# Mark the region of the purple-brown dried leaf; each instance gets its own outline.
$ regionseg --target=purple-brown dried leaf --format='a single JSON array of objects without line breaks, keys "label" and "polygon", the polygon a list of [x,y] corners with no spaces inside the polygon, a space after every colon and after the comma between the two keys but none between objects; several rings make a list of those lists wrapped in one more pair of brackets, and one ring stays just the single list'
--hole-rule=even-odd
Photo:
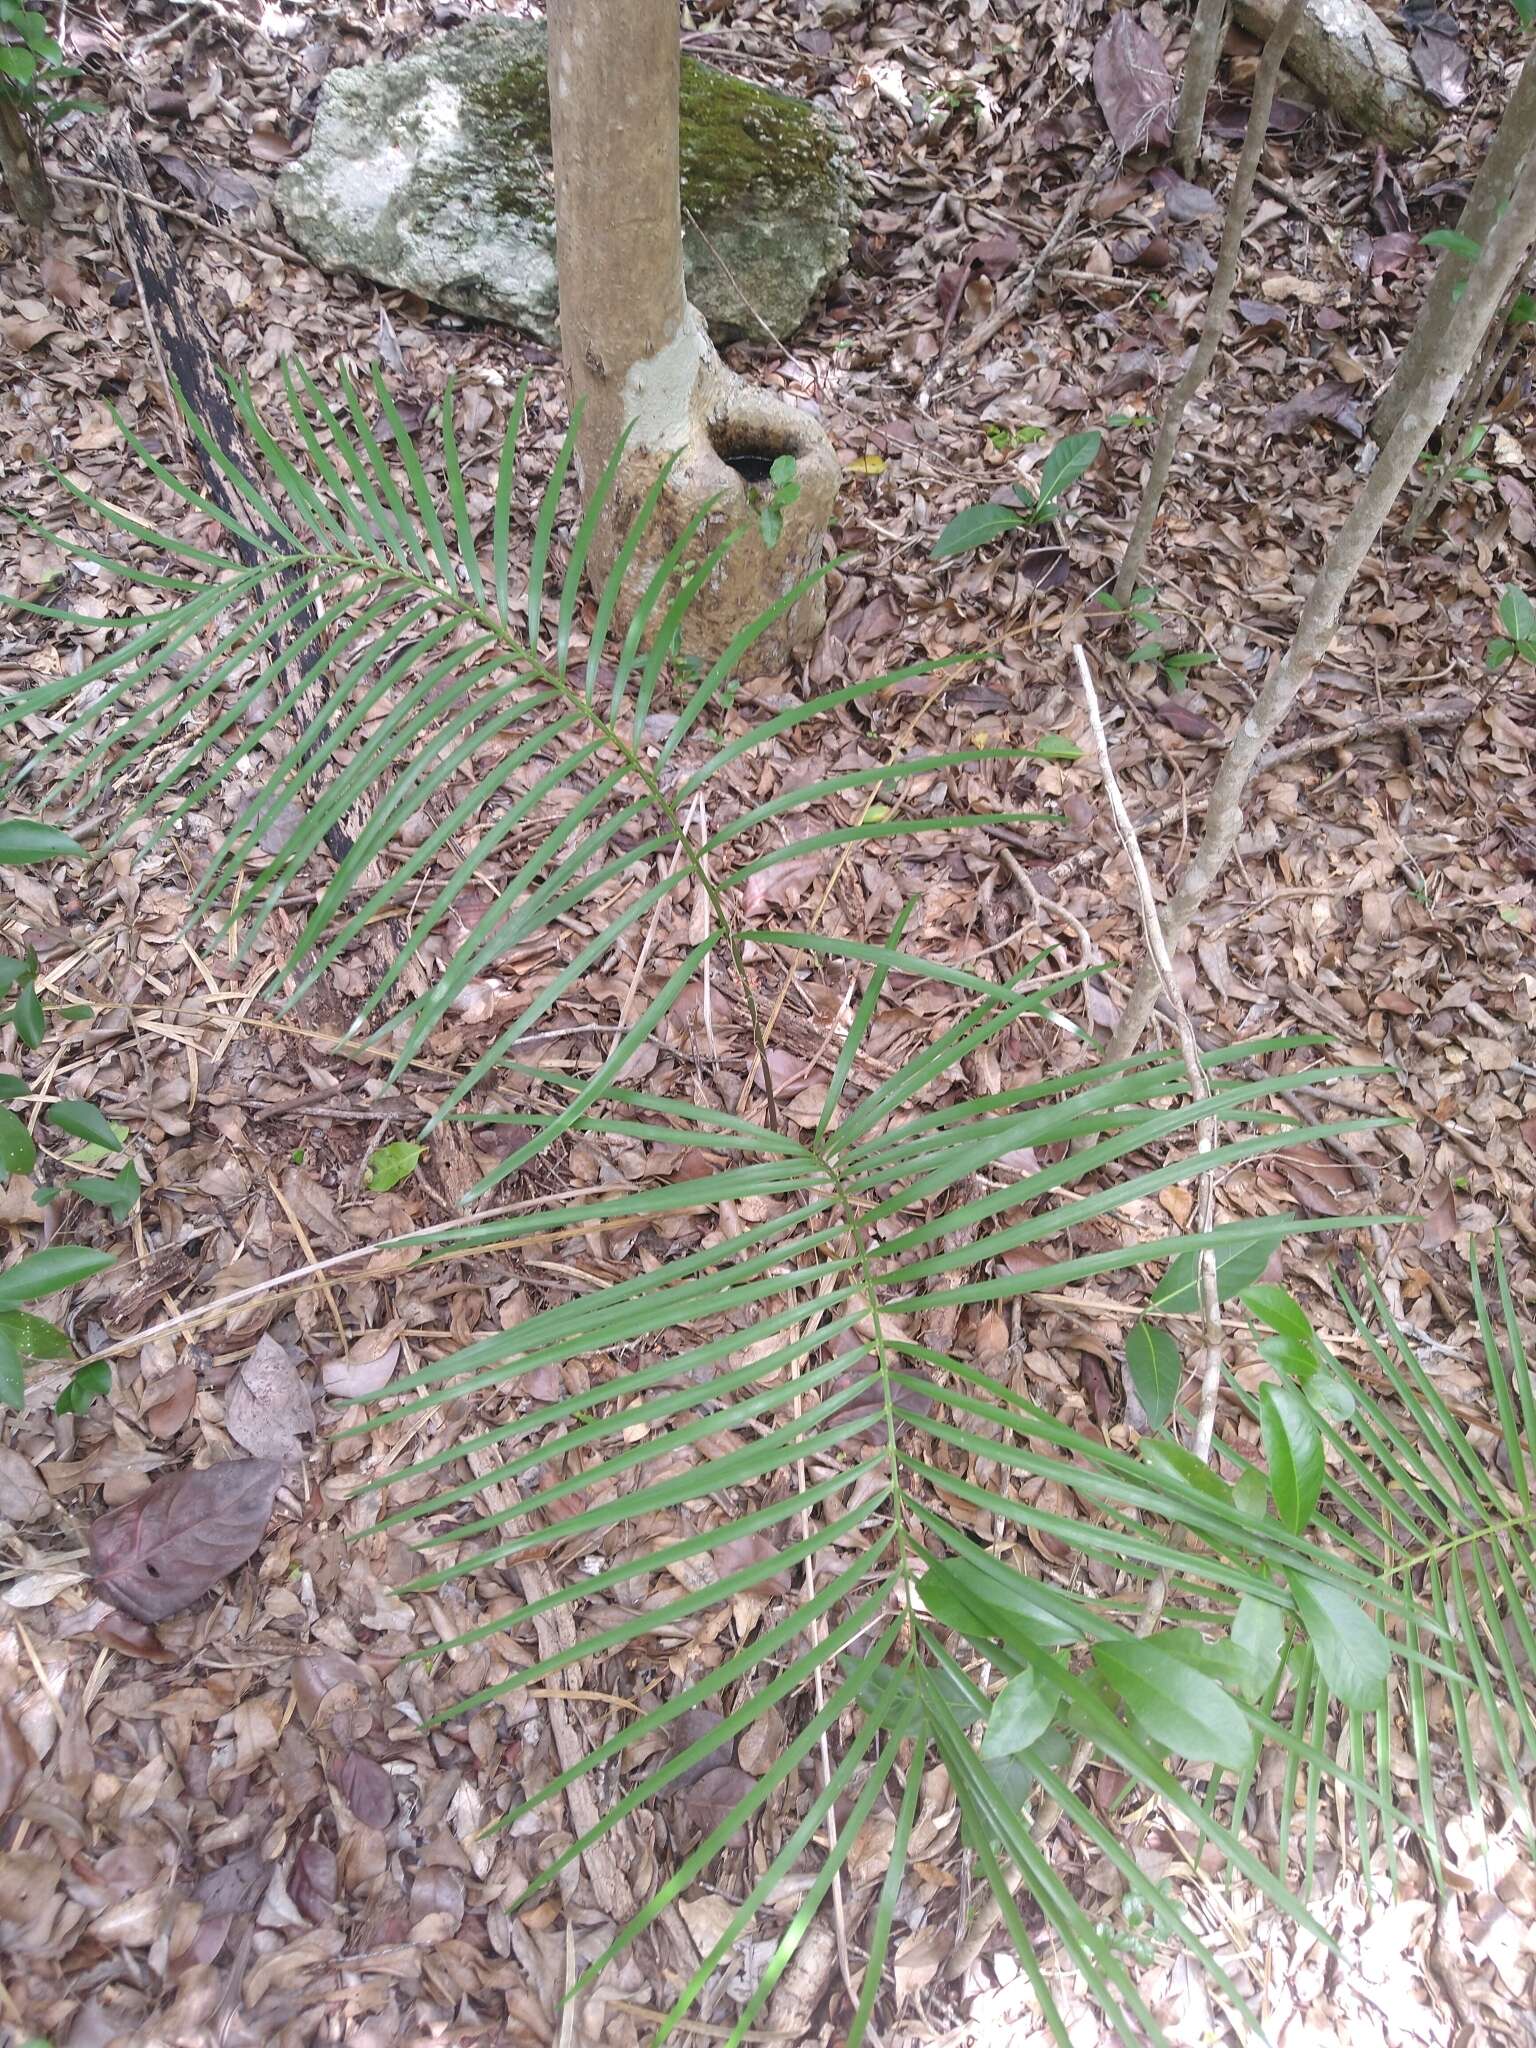
[{"label": "purple-brown dried leaf", "polygon": [[96,1518],[87,1539],[100,1592],[126,1613],[145,1623],[155,1623],[194,1603],[252,1556],[264,1536],[283,1469],[276,1459],[227,1460],[212,1467],[186,1470],[161,1478],[133,1500]]}]

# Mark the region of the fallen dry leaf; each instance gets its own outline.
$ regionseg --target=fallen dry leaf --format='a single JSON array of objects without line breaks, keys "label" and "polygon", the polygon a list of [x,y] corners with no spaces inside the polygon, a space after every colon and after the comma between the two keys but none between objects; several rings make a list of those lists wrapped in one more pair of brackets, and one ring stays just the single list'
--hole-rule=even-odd
[{"label": "fallen dry leaf", "polygon": [[48,1510],[50,1499],[47,1488],[28,1459],[11,1448],[0,1448],[0,1520],[15,1525],[25,1525],[41,1518]]},{"label": "fallen dry leaf", "polygon": [[138,1621],[157,1623],[196,1601],[252,1556],[265,1532],[283,1468],[276,1459],[247,1459],[174,1473],[157,1481],[137,1498],[96,1518],[87,1533],[92,1563],[101,1592]]},{"label": "fallen dry leaf", "polygon": [[326,1360],[320,1366],[325,1395],[338,1400],[358,1400],[377,1392],[389,1382],[399,1357],[399,1324],[394,1324],[378,1331],[366,1333],[357,1340],[345,1356]]},{"label": "fallen dry leaf", "polygon": [[1174,87],[1158,39],[1138,22],[1129,9],[1117,13],[1093,49],[1092,68],[1094,91],[1111,135],[1123,155],[1131,155],[1155,147],[1165,147],[1172,141],[1170,118],[1174,100]]},{"label": "fallen dry leaf", "polygon": [[295,1462],[299,1455],[299,1437],[314,1432],[313,1401],[285,1349],[269,1334],[263,1335],[232,1381],[225,1397],[225,1422],[233,1439],[256,1457]]},{"label": "fallen dry leaf", "polygon": [[381,1829],[387,1828],[395,1816],[396,1798],[393,1783],[388,1772],[374,1760],[359,1750],[353,1749],[343,1753],[332,1765],[330,1775],[333,1784],[355,1817],[366,1825]]}]

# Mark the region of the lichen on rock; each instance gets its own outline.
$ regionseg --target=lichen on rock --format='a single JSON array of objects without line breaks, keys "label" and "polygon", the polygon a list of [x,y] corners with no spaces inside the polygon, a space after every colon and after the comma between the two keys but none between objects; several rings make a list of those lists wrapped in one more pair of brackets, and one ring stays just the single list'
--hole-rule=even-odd
[{"label": "lichen on rock", "polygon": [[[309,152],[279,179],[279,201],[291,236],[322,268],[354,270],[466,314],[505,322],[546,343],[556,341],[558,304],[545,31],[537,24],[479,23],[432,40],[403,59],[335,71],[325,82]],[[782,337],[795,329],[846,263],[863,188],[856,160],[844,132],[811,104],[683,59],[680,144],[687,293],[719,341],[761,332],[759,318]]]}]

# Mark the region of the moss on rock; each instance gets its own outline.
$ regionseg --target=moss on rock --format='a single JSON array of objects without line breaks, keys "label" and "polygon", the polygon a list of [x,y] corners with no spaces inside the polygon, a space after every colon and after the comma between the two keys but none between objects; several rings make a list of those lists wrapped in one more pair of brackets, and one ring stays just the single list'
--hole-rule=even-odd
[{"label": "moss on rock", "polygon": [[[545,32],[538,24],[478,23],[433,40],[402,60],[335,72],[326,82],[309,154],[280,178],[279,199],[294,239],[325,268],[351,268],[475,316],[501,319],[547,342],[555,339],[554,219]],[[857,164],[846,136],[809,103],[683,59],[680,138],[688,292],[719,341],[759,331],[759,317],[781,335],[792,332],[846,261],[862,190]]]}]

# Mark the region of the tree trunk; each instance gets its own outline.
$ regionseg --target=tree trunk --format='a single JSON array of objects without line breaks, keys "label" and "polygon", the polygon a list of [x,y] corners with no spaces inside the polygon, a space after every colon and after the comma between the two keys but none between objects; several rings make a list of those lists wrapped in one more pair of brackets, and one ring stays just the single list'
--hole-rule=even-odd
[{"label": "tree trunk", "polygon": [[[1509,204],[1490,232],[1459,300],[1427,349],[1420,378],[1406,398],[1399,424],[1366,478],[1345,520],[1328,542],[1302,608],[1294,636],[1283,657],[1272,664],[1258,698],[1232,734],[1212,787],[1203,833],[1161,920],[1167,950],[1175,953],[1239,838],[1246,787],[1267,745],[1332,643],[1346,596],[1431,433],[1440,423],[1536,237],[1536,149],[1527,154]],[[1104,1057],[1106,1065],[1130,1057],[1138,1046],[1161,985],[1149,961],[1140,970]]]},{"label": "tree trunk", "polygon": [[1207,101],[1215,77],[1229,13],[1229,0],[1198,0],[1186,50],[1177,111],[1173,147],[1174,161],[1186,180],[1196,179]]},{"label": "tree trunk", "polygon": [[[1536,138],[1536,55],[1535,51],[1526,58],[1458,222],[1458,232],[1481,244],[1508,200],[1525,153]],[[1372,437],[1382,446],[1390,437],[1430,351],[1437,343],[1471,267],[1470,259],[1453,248],[1443,252],[1423,307],[1390,380],[1376,402],[1371,423]]]},{"label": "tree trunk", "polygon": [[24,224],[35,231],[41,231],[49,222],[52,212],[52,194],[36,150],[35,142],[16,103],[0,95],[0,171],[16,212]]},{"label": "tree trunk", "polygon": [[[549,63],[562,350],[572,402],[584,408],[577,463],[589,495],[627,432],[590,565],[595,584],[606,578],[637,510],[673,460],[647,532],[626,570],[619,610],[630,616],[662,559],[695,517],[716,501],[689,552],[695,562],[740,528],[731,550],[697,595],[683,632],[685,650],[710,660],[816,565],[840,470],[830,440],[811,415],[746,383],[723,366],[684,291],[680,197],[679,40],[675,0],[549,0]],[[792,603],[752,648],[757,665],[776,668],[812,645],[826,619],[824,588],[820,583]],[[775,491],[767,470],[783,454],[795,457],[799,497],[782,511],[782,530],[771,548],[760,531],[756,513]]]}]

